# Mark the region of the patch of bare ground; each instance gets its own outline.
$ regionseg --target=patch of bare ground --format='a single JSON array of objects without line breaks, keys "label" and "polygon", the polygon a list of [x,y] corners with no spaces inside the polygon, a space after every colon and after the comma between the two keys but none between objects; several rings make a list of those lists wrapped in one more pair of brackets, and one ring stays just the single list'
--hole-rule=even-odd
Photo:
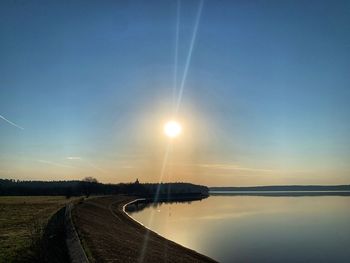
[{"label": "patch of bare ground", "polygon": [[[136,198],[124,196],[115,196],[111,197],[103,197],[91,199],[77,205],[73,211],[73,218],[75,225],[83,244],[85,250],[89,258],[90,262],[158,262],[216,262],[208,257],[207,257],[164,238],[142,226],[128,217],[122,210],[122,206]],[[147,238],[147,246],[144,246],[145,240]]]}]

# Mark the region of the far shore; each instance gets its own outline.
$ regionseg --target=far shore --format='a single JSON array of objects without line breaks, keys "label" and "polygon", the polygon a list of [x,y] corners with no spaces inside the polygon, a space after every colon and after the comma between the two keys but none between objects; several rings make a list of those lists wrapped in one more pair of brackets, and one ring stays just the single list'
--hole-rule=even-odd
[{"label": "far shore", "polygon": [[350,196],[350,191],[211,191],[208,193],[212,196],[261,196],[282,197],[286,197],[319,196]]},{"label": "far shore", "polygon": [[350,191],[350,185],[267,185],[265,186],[245,186],[223,187],[209,187],[209,191],[272,191],[282,191],[286,192],[288,191],[292,192],[296,191],[313,192],[334,191],[334,192],[339,191]]}]

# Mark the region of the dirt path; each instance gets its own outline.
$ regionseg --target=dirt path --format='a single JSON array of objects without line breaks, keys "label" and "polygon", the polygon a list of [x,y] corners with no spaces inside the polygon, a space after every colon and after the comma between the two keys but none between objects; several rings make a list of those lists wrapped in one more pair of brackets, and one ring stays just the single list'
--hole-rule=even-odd
[{"label": "dirt path", "polygon": [[[84,246],[91,262],[190,262],[215,262],[215,261],[194,251],[181,246],[160,236],[153,232],[143,227],[128,217],[122,210],[124,204],[136,198],[121,196],[115,196],[113,197],[104,197],[92,199],[76,206],[73,211],[73,217],[76,228],[83,239]],[[146,247],[143,245],[147,243]]]}]

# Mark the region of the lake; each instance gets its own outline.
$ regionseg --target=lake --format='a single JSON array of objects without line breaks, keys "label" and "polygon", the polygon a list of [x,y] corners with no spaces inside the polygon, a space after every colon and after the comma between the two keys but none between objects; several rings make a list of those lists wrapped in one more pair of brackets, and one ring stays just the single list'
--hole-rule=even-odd
[{"label": "lake", "polygon": [[200,201],[173,203],[160,203],[129,214],[135,219],[159,234],[184,246],[195,250],[221,262],[350,262],[350,196],[265,196],[231,195],[214,195]]}]

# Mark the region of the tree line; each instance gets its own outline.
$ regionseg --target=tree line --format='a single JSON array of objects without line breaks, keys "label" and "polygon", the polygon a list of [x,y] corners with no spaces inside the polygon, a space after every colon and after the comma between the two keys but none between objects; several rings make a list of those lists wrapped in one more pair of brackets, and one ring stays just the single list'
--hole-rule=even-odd
[{"label": "tree line", "polygon": [[95,178],[87,177],[82,180],[60,181],[25,181],[9,179],[0,179],[0,196],[31,195],[35,196],[42,195],[48,195],[65,196],[68,198],[72,196],[108,195],[121,194],[135,195],[145,197],[151,197],[157,195],[161,196],[170,195],[208,195],[208,188],[204,186],[181,182],[171,183],[162,183],[158,184],[152,183],[139,183],[138,180],[133,183],[106,184],[98,182]]}]

